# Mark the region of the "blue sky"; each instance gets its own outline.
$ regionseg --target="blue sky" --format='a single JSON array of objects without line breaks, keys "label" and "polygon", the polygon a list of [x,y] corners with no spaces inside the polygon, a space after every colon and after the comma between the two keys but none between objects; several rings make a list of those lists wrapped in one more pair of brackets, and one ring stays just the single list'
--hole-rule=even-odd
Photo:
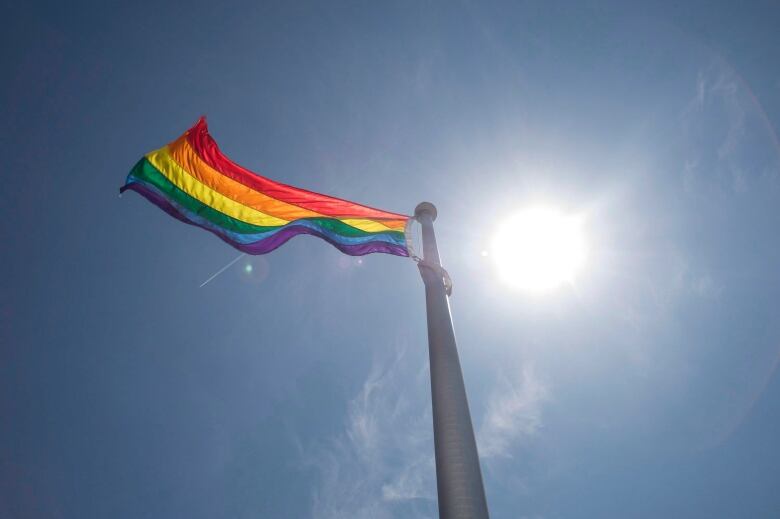
[{"label": "blue sky", "polygon": [[[243,260],[201,289],[199,284],[238,254],[207,232],[178,223],[136,195],[116,196],[126,173],[142,154],[170,141],[205,114],[222,149],[238,163],[285,182],[394,211],[409,212],[423,199],[437,203],[439,248],[456,287],[451,301],[491,514],[494,518],[677,517],[777,517],[779,497],[780,362],[780,240],[780,150],[776,128],[780,122],[780,10],[770,2],[665,4],[404,2],[391,5],[219,3],[28,4],[7,8],[0,57],[5,75],[0,85],[3,168],[0,214],[0,516],[48,518],[339,518],[437,517],[423,290],[413,262],[381,254],[354,259],[311,237],[297,238],[272,254]],[[574,285],[540,297],[510,289],[501,282],[484,251],[502,219],[539,201],[584,215],[590,256]]]}]

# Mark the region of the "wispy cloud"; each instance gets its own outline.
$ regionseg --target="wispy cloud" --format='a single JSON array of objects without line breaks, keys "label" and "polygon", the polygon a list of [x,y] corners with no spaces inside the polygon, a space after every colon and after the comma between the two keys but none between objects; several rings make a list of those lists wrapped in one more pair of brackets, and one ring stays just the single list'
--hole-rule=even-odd
[{"label": "wispy cloud", "polygon": [[747,186],[743,171],[735,159],[745,135],[746,108],[741,96],[737,76],[720,61],[715,61],[708,67],[700,71],[697,77],[694,96],[682,114],[683,129],[689,141],[689,153],[693,155],[685,158],[683,172],[683,184],[686,191],[692,192],[707,179],[716,179],[720,175],[728,175],[729,187],[736,192],[743,192]]},{"label": "wispy cloud", "polygon": [[[423,355],[417,352],[413,355],[401,348],[391,359],[375,361],[361,388],[349,402],[343,429],[322,443],[300,450],[305,462],[316,469],[318,482],[312,494],[312,517],[319,519],[354,517],[369,517],[379,519],[408,518],[432,518],[436,516],[436,489],[428,369]],[[542,424],[542,406],[549,393],[548,389],[538,378],[532,366],[528,366],[512,375],[500,377],[490,394],[485,415],[478,429],[477,437],[481,458],[511,458],[516,448],[525,440],[537,434]]]},{"label": "wispy cloud", "polygon": [[400,517],[431,518],[435,516],[435,469],[433,453],[430,406],[428,401],[427,368],[422,356],[409,357],[402,349],[389,361],[376,360],[361,389],[350,401],[343,431],[303,454],[309,463],[314,465],[318,473],[318,484],[312,495],[312,517],[320,519],[351,517],[370,517],[380,519]]},{"label": "wispy cloud", "polygon": [[711,185],[713,181],[736,193],[743,193],[749,190],[758,179],[772,180],[777,178],[779,168],[778,153],[780,144],[773,128],[757,98],[737,72],[722,60],[716,60],[699,72],[696,82],[694,95],[683,112],[681,120],[687,146],[682,175],[684,188],[689,192]]},{"label": "wispy cloud", "polygon": [[485,415],[477,434],[480,456],[484,458],[512,458],[514,449],[521,441],[537,434],[542,425],[542,404],[548,397],[548,389],[537,377],[532,365],[527,365],[514,377],[502,376],[490,397]]}]

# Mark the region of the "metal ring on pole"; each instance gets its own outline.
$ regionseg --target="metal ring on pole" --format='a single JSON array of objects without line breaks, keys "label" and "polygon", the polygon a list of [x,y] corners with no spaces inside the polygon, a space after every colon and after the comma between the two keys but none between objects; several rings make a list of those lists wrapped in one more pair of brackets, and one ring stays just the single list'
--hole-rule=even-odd
[{"label": "metal ring on pole", "polygon": [[443,282],[447,296],[451,296],[453,286],[451,278],[446,269],[438,265],[432,264],[423,260],[419,260],[417,263],[419,268],[427,268],[431,270],[437,274]]}]

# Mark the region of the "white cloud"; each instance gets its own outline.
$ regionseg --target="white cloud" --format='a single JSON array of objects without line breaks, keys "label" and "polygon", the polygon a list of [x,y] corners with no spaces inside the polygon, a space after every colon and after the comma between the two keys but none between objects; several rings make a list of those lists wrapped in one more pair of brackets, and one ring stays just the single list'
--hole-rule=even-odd
[{"label": "white cloud", "polygon": [[[375,362],[361,388],[349,402],[344,427],[341,431],[321,444],[302,449],[301,454],[308,466],[313,466],[319,478],[312,496],[312,518],[327,519],[350,517],[368,517],[380,519],[436,517],[436,488],[428,366],[422,351],[411,354],[400,350],[391,360]],[[541,407],[548,394],[547,387],[539,381],[532,367],[527,367],[513,376],[499,378],[489,400],[486,413],[477,434],[481,458],[511,458],[513,450],[523,439],[536,435],[541,426]]]},{"label": "white cloud", "polygon": [[735,70],[723,61],[717,59],[698,73],[693,97],[682,114],[681,120],[686,150],[683,160],[682,180],[685,192],[693,192],[715,186],[740,194],[756,188],[757,181],[773,182],[777,179],[780,168],[780,157],[777,152],[780,145],[774,130],[757,98]]},{"label": "white cloud", "polygon": [[519,442],[536,434],[542,425],[541,412],[542,404],[548,397],[548,388],[538,380],[532,366],[528,365],[514,378],[502,377],[490,397],[487,410],[477,435],[481,458],[511,458],[513,449]]},{"label": "white cloud", "polygon": [[401,350],[388,362],[375,361],[361,389],[349,403],[344,429],[321,445],[302,453],[307,464],[314,466],[318,474],[318,484],[312,495],[312,517],[322,519],[353,517],[368,517],[380,519],[400,517],[434,518],[436,509],[435,470],[427,372],[427,366],[422,355],[410,358]]}]

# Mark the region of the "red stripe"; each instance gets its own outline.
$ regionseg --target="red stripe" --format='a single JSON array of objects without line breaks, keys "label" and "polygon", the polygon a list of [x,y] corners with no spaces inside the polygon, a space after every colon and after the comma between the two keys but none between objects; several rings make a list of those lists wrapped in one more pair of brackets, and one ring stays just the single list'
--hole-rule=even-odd
[{"label": "red stripe", "polygon": [[332,217],[341,218],[363,218],[379,220],[388,220],[409,219],[406,215],[387,212],[326,195],[316,193],[277,182],[257,174],[233,162],[221,152],[213,138],[209,135],[205,117],[201,117],[199,121],[185,134],[188,141],[202,159],[214,169],[240,183],[275,199]]}]

